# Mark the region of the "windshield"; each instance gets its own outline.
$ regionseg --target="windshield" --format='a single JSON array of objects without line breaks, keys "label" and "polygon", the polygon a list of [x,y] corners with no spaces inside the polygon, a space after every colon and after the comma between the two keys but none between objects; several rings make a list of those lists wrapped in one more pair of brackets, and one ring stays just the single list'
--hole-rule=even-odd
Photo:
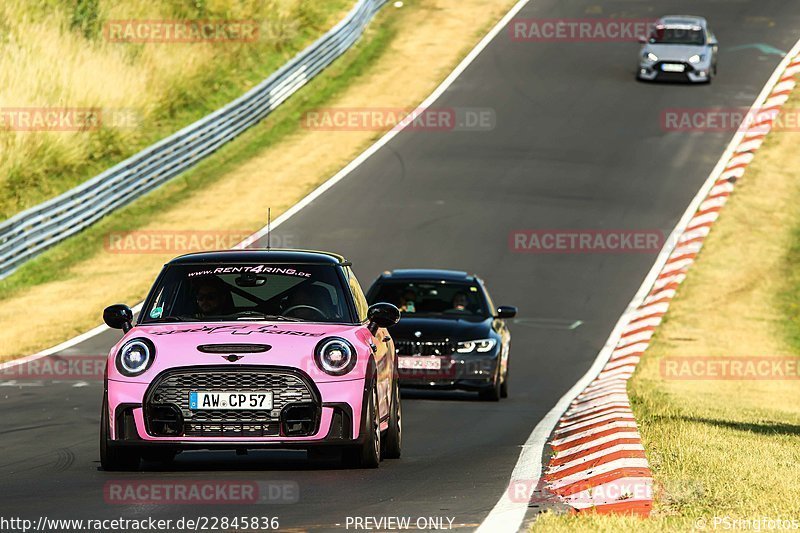
[{"label": "windshield", "polygon": [[342,284],[339,268],[335,265],[237,264],[181,265],[169,265],[148,298],[147,305],[142,314],[141,324],[182,321],[223,321],[272,320],[353,323],[351,307]]},{"label": "windshield", "polygon": [[397,306],[404,316],[484,317],[488,316],[486,301],[479,286],[473,283],[408,281],[410,282],[382,282],[376,285],[370,292],[370,303],[383,302],[388,302]]},{"label": "windshield", "polygon": [[668,44],[691,45],[704,45],[705,42],[703,30],[698,28],[664,27],[657,27],[650,36],[649,42],[652,44]]}]

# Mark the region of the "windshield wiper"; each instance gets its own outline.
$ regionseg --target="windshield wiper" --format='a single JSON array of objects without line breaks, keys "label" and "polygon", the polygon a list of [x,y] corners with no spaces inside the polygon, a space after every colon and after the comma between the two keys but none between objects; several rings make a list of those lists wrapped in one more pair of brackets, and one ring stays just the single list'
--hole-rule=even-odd
[{"label": "windshield wiper", "polygon": [[245,312],[248,314],[236,317],[236,320],[275,320],[295,322],[302,322],[303,320],[299,318],[293,317],[288,317],[281,315],[274,315],[266,314],[255,312]]}]

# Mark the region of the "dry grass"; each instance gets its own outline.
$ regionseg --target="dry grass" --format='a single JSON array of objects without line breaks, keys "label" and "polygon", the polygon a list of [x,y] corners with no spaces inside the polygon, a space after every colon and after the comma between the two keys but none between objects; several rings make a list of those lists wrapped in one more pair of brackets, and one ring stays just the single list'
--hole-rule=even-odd
[{"label": "dry grass", "polygon": [[704,526],[713,530],[715,517],[792,519],[800,516],[800,380],[691,381],[667,379],[660,373],[660,361],[669,356],[796,357],[800,354],[796,317],[790,315],[789,300],[795,304],[800,292],[798,254],[800,243],[800,149],[800,133],[773,132],[722,212],[699,257],[628,387],[650,462],[660,489],[653,517],[646,521],[616,517],[560,517],[549,515],[537,521],[533,530],[560,531],[566,528],[591,531],[644,530],[688,530]]},{"label": "dry grass", "polygon": [[[260,67],[268,71],[284,61],[285,57],[338,20],[354,3],[350,0],[335,0],[321,3],[316,0],[217,0],[178,3],[165,0],[130,0],[124,3],[111,0],[56,0],[41,4],[26,0],[3,0],[0,4],[0,108],[100,108],[102,127],[88,131],[24,131],[12,124],[0,128],[0,220],[63,191],[195,119],[253,85]],[[260,38],[254,42],[144,43],[140,44],[112,42],[103,35],[104,23],[115,20],[258,20]],[[214,83],[215,78],[227,80],[225,87]]]},{"label": "dry grass", "polygon": [[[372,131],[334,132],[301,130],[278,144],[270,147],[205,188],[197,189],[179,180],[170,186],[181,190],[182,201],[152,217],[145,226],[126,229],[185,230],[256,230],[263,225],[268,204],[275,218],[365,149],[381,132]],[[392,40],[376,66],[326,107],[413,107],[423,100],[477,41],[482,33],[514,4],[512,0],[435,0],[422,3],[406,2],[404,8],[386,14],[395,18],[398,38]],[[47,347],[96,325],[104,306],[117,302],[133,303],[142,299],[160,267],[170,256],[153,254],[119,255],[105,252],[99,240],[91,257],[59,274],[58,280],[16,292],[0,303],[0,361]],[[32,331],[27,316],[32,308],[38,309],[36,330]],[[80,303],[76,305],[75,295],[80,295]],[[210,209],[197,206],[215,206]]]}]

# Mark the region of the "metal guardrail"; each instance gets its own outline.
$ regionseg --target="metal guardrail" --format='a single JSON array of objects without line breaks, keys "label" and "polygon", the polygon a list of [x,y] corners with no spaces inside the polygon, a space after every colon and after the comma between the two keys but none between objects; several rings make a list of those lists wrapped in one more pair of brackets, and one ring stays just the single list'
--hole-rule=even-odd
[{"label": "metal guardrail", "polygon": [[340,23],[258,85],[231,103],[151,146],[67,192],[12,217],[0,224],[0,279],[9,275],[27,261],[49,247],[82,230],[116,209],[129,203],[185,171],[259,121],[350,48],[361,35],[366,25],[387,0],[360,0]]}]

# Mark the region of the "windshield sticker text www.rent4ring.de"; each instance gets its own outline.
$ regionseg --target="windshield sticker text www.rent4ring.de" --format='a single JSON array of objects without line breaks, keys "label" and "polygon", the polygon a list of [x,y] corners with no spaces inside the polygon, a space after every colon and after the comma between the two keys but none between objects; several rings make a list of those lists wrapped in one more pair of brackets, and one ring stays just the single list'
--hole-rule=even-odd
[{"label": "windshield sticker text www.rent4ring.de", "polygon": [[312,274],[289,267],[278,267],[263,265],[240,265],[238,266],[222,266],[195,272],[188,273],[187,277],[192,277],[208,275],[235,273],[250,273],[257,274],[261,273],[303,277],[310,278]]}]

